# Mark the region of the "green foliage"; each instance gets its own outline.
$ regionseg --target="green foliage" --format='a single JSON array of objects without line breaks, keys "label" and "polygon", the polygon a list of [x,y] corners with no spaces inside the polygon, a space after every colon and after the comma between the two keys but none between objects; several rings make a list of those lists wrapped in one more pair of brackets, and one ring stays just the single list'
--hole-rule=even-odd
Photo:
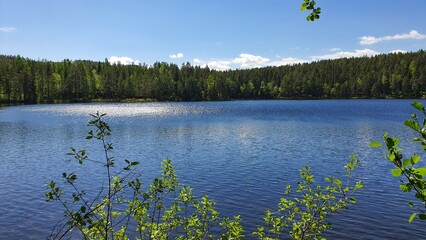
[{"label": "green foliage", "polygon": [[336,98],[417,98],[426,97],[426,51],[420,51],[401,54],[386,54],[368,57],[330,60],[287,66],[221,71],[212,70],[207,67],[191,66],[188,62],[179,68],[176,64],[156,63],[151,66],[111,64],[107,61],[103,62],[65,60],[61,62],[36,61],[19,57],[0,55],[0,102],[25,102],[29,103],[62,101],[69,102],[99,100],[130,101],[141,100],[178,101],[210,100],[253,99]]},{"label": "green foliage", "polygon": [[320,18],[321,8],[319,7],[315,7],[316,3],[315,0],[303,0],[303,2],[300,8],[301,11],[305,11],[306,10],[310,11],[310,13],[306,18],[307,21],[314,21]]},{"label": "green foliage", "polygon": [[[56,227],[49,238],[55,239],[70,238],[77,232],[83,239],[128,239],[128,235],[135,236],[139,239],[167,239],[174,235],[178,239],[242,239],[244,235],[239,216],[234,216],[233,221],[228,218],[221,219],[218,212],[214,208],[215,202],[209,199],[207,194],[199,200],[193,195],[190,187],[180,185],[171,161],[167,159],[161,163],[162,176],[154,179],[148,188],[144,188],[141,181],[134,172],[134,167],[140,163],[124,160],[125,166],[113,175],[113,170],[116,166],[115,159],[110,155],[114,145],[106,140],[112,134],[109,124],[103,120],[105,114],[96,113],[88,124],[95,130],[90,130],[86,138],[88,140],[94,139],[100,141],[103,149],[104,161],[90,159],[87,155],[85,150],[77,150],[73,147],[68,155],[72,156],[81,164],[89,162],[103,165],[106,171],[106,179],[108,183],[107,187],[100,186],[100,190],[93,199],[88,199],[85,191],[80,189],[77,175],[73,173],[63,173],[62,177],[72,190],[69,194],[52,181],[47,186],[46,201],[57,201],[63,206],[64,210],[65,223]],[[211,227],[220,227],[224,229],[222,235],[214,236],[211,232]],[[128,228],[135,225],[135,229]]]},{"label": "green foliage", "polygon": [[[73,156],[79,164],[86,164],[93,163],[102,166],[105,170],[107,186],[99,186],[100,191],[89,189],[91,196],[96,196],[91,199],[79,185],[79,179],[76,173],[62,173],[62,177],[68,186],[68,190],[59,187],[57,183],[52,181],[47,185],[46,201],[55,201],[60,203],[64,209],[65,222],[56,226],[48,238],[57,239],[79,237],[86,239],[127,239],[134,236],[138,239],[217,239],[244,239],[244,230],[239,216],[221,218],[215,208],[215,202],[205,195],[198,199],[194,196],[191,187],[180,185],[171,161],[167,159],[161,163],[162,175],[154,179],[147,188],[143,185],[134,168],[140,163],[124,160],[125,166],[115,172],[116,162],[112,155],[113,144],[107,141],[112,132],[108,123],[104,121],[105,114],[95,113],[88,125],[92,128],[87,135],[86,140],[96,140],[100,142],[103,150],[103,161],[90,159],[85,150],[77,150],[73,147],[68,155]],[[332,177],[326,178],[327,186],[313,186],[315,181],[309,167],[299,170],[302,181],[298,182],[296,193],[298,197],[291,199],[291,187],[287,186],[285,193],[286,197],[281,198],[277,212],[266,211],[265,222],[267,227],[259,227],[257,232],[252,233],[262,239],[277,239],[288,230],[289,235],[295,239],[303,239],[320,238],[324,231],[331,228],[331,223],[325,221],[329,215],[340,211],[357,200],[350,196],[357,190],[363,187],[362,182],[358,182],[353,186],[349,186],[349,180],[345,186],[340,179]],[[346,178],[351,179],[351,173],[359,163],[357,158],[353,156],[345,167]],[[417,174],[423,174],[423,170],[418,170]]]},{"label": "green foliage", "polygon": [[[327,217],[331,214],[339,212],[344,209],[348,208],[349,204],[353,204],[357,201],[352,195],[355,191],[364,187],[363,183],[360,181],[351,186],[349,181],[345,184],[339,179],[332,177],[326,178],[327,186],[323,187],[319,185],[314,186],[315,180],[308,166],[300,170],[300,175],[301,181],[297,182],[296,196],[292,197],[293,192],[291,185],[287,185],[285,193],[286,197],[281,198],[279,203],[277,212],[266,211],[264,219],[266,226],[258,227],[258,231],[253,233],[261,239],[280,239],[281,235],[288,229],[291,239],[323,239],[322,235],[327,229],[331,229],[331,223],[327,221]],[[349,162],[345,167],[345,173],[348,180],[350,180],[352,178],[351,173],[359,163],[357,156],[351,156]]]},{"label": "green foliage", "polygon": [[[404,192],[410,192],[414,191],[416,198],[421,202],[421,207],[417,207],[414,203],[409,202],[410,207],[415,208],[415,212],[410,216],[409,221],[411,223],[417,215],[422,220],[426,220],[426,167],[419,167],[418,164],[420,160],[420,155],[416,154],[409,157],[403,157],[402,148],[399,148],[399,138],[389,136],[386,132],[383,137],[383,143],[387,150],[385,156],[396,168],[391,170],[391,174],[395,177],[403,177],[400,181],[400,189]],[[411,105],[423,115],[423,119],[419,118],[416,113],[411,114],[411,119],[405,120],[403,124],[418,134],[418,137],[413,138],[413,142],[420,143],[422,150],[426,151],[426,114],[425,107],[419,102],[415,102]],[[383,145],[378,142],[371,142],[370,147],[380,147]]]}]

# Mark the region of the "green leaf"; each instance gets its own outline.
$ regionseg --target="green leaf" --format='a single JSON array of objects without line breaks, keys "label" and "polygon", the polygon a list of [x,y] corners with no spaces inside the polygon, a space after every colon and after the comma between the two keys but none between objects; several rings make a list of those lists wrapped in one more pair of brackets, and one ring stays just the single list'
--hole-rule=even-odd
[{"label": "green leaf", "polygon": [[72,174],[70,178],[72,181],[73,179],[73,181],[77,179],[77,175],[73,174]]},{"label": "green leaf", "polygon": [[300,8],[301,12],[302,11],[306,10],[307,4],[308,3],[303,3]]},{"label": "green leaf", "polygon": [[419,124],[416,121],[412,120],[406,120],[405,122],[404,120],[404,125],[405,125],[418,132],[420,128]]},{"label": "green leaf", "polygon": [[411,223],[414,219],[416,217],[417,213],[412,213],[412,214],[409,219],[408,222]]},{"label": "green leaf", "polygon": [[419,214],[419,218],[422,220],[426,220],[426,214]]},{"label": "green leaf", "polygon": [[426,167],[423,167],[415,169],[415,171],[416,173],[421,175],[422,176],[426,176]]},{"label": "green leaf", "polygon": [[413,102],[411,105],[415,108],[420,111],[424,111],[425,109],[422,104],[423,103],[417,102]]},{"label": "green leaf", "polygon": [[372,141],[371,143],[370,141],[369,147],[374,148],[378,147],[382,147],[382,144],[376,141]]},{"label": "green leaf", "polygon": [[353,190],[354,190],[354,191],[359,189],[364,188],[363,182],[362,181],[358,181],[360,182],[357,182]]},{"label": "green leaf", "polygon": [[392,170],[392,175],[395,177],[399,177],[402,173],[401,169],[397,168]]},{"label": "green leaf", "polygon": [[391,149],[395,147],[399,144],[399,139],[394,137],[388,137],[385,139],[386,143],[388,149]]},{"label": "green leaf", "polygon": [[404,192],[410,192],[412,190],[412,186],[409,184],[400,184],[400,189]]},{"label": "green leaf", "polygon": [[418,163],[420,159],[420,156],[419,155],[415,155],[410,158],[412,165],[414,165]]},{"label": "green leaf", "polygon": [[411,163],[411,159],[404,159],[403,162],[403,167],[406,167]]}]

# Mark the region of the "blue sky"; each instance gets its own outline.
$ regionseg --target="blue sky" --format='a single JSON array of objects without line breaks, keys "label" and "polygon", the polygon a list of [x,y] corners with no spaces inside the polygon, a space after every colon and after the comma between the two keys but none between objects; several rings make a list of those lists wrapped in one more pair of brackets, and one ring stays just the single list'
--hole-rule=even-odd
[{"label": "blue sky", "polygon": [[343,1],[317,0],[317,4],[322,8],[321,18],[314,22],[308,22],[304,19],[308,13],[299,11],[302,0],[132,0],[125,1],[75,0],[0,0],[0,54],[11,55],[19,55],[33,59],[45,59],[55,61],[60,61],[66,58],[73,60],[81,59],[99,61],[104,61],[106,57],[112,62],[116,61],[152,64],[157,61],[164,61],[180,65],[186,62],[221,70],[282,65],[300,62],[307,62],[344,57],[372,55],[397,51],[415,51],[426,48],[426,0],[347,0]]}]

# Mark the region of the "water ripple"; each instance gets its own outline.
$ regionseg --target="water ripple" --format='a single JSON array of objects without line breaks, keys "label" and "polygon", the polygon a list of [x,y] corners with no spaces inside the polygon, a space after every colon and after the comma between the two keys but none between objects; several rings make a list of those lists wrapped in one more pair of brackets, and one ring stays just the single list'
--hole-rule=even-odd
[{"label": "water ripple", "polygon": [[405,151],[415,152],[410,143],[411,135],[407,134],[401,122],[410,116],[410,100],[349,101],[253,101],[190,103],[110,103],[42,105],[20,106],[0,109],[0,142],[2,157],[0,164],[0,191],[2,216],[0,220],[0,235],[6,239],[43,239],[50,233],[51,229],[62,217],[61,206],[43,203],[45,184],[52,180],[59,180],[61,172],[77,170],[82,179],[82,186],[94,191],[102,182],[102,173],[97,166],[88,164],[80,168],[66,156],[70,146],[87,149],[91,158],[101,158],[98,144],[84,140],[89,116],[97,111],[106,113],[113,130],[114,154],[117,160],[129,159],[141,162],[140,169],[144,182],[148,182],[160,174],[160,161],[165,158],[171,158],[182,183],[190,185],[197,196],[207,194],[216,201],[219,212],[226,216],[241,214],[247,237],[261,222],[266,209],[276,209],[286,184],[294,184],[299,178],[297,170],[309,164],[318,182],[330,175],[339,175],[350,154],[357,153],[362,162],[359,170],[353,177],[363,179],[367,188],[358,193],[358,204],[348,210],[331,218],[335,229],[326,234],[331,239],[422,239],[426,233],[420,222],[406,223],[412,211],[405,203],[414,200],[412,196],[400,192],[397,179],[393,178],[390,173],[392,166],[380,157],[382,153],[367,147],[370,140],[380,140],[385,130],[403,138],[401,143]]}]

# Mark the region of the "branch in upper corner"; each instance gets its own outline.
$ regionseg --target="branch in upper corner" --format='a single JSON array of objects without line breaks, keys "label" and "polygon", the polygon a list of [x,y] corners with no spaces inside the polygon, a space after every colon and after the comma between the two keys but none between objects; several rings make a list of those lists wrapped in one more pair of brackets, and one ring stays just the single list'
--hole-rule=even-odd
[{"label": "branch in upper corner", "polygon": [[301,11],[303,11],[307,10],[311,12],[306,18],[307,21],[314,21],[320,18],[321,8],[319,7],[315,7],[316,3],[315,0],[303,0],[303,2],[300,8]]}]

